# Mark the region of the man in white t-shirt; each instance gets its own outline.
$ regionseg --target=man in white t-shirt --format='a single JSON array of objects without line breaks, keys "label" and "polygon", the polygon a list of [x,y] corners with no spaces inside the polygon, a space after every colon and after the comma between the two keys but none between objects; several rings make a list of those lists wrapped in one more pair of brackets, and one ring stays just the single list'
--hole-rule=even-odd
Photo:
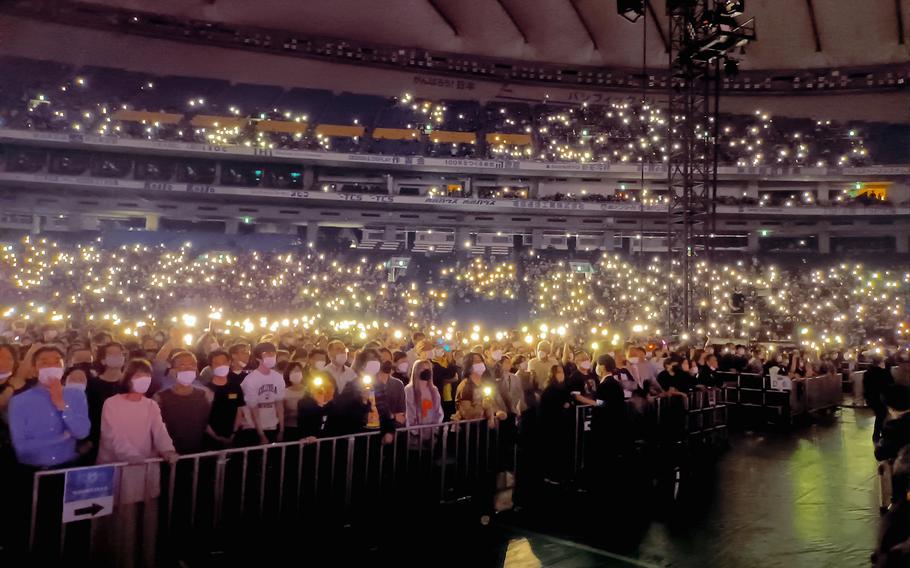
[{"label": "man in white t-shirt", "polygon": [[357,374],[346,364],[348,356],[348,352],[344,343],[338,340],[332,340],[327,346],[327,352],[330,360],[329,364],[324,370],[330,373],[335,380],[337,387],[336,395],[342,393],[346,385],[357,378]]},{"label": "man in white t-shirt", "polygon": [[274,370],[277,360],[277,350],[274,344],[267,342],[258,344],[253,352],[259,365],[245,377],[241,383],[245,404],[243,411],[245,421],[244,432],[244,440],[252,441],[257,440],[261,445],[282,440],[284,429],[284,411],[285,383],[281,374]]}]

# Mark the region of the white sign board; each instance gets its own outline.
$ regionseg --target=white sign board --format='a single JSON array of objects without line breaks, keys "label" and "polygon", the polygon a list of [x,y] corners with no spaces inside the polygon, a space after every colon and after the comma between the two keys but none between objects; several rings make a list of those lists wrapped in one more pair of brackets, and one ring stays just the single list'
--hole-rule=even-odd
[{"label": "white sign board", "polygon": [[98,466],[67,471],[65,478],[65,484],[63,500],[62,521],[66,523],[94,518],[112,514],[114,502],[114,490],[116,470],[115,466]]}]

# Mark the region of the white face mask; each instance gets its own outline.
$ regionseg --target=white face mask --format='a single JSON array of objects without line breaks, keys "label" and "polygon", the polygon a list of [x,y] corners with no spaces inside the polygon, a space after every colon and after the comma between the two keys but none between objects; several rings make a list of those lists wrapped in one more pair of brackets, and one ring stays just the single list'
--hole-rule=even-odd
[{"label": "white face mask", "polygon": [[140,394],[145,394],[149,390],[151,383],[151,376],[134,376],[132,379],[132,392]]},{"label": "white face mask", "polygon": [[500,350],[494,350],[496,351],[492,351],[491,356],[494,361],[497,362],[501,359],[502,355],[502,351]]},{"label": "white face mask", "polygon": [[87,386],[87,383],[79,382],[72,383],[68,381],[64,386],[64,388],[76,390],[84,392]]},{"label": "white face mask", "polygon": [[524,371],[526,371],[528,368],[528,362],[526,361],[522,361],[519,365],[519,370]]},{"label": "white face mask", "polygon": [[637,364],[639,361],[639,357],[629,357],[627,361],[631,364]]},{"label": "white face mask", "polygon": [[398,364],[397,369],[400,373],[404,374],[407,373],[408,369],[408,365],[407,361],[402,363]]},{"label": "white face mask", "polygon": [[481,375],[486,371],[486,367],[484,363],[474,363],[472,366],[472,373],[474,374]]},{"label": "white face mask", "polygon": [[586,361],[582,361],[579,365],[579,368],[585,371],[591,370],[590,369],[592,365],[590,360],[584,360]]},{"label": "white face mask", "polygon": [[227,376],[231,368],[227,365],[221,365],[213,368],[213,372],[214,376],[223,377]]},{"label": "white face mask", "polygon": [[104,363],[106,367],[111,368],[119,368],[123,367],[125,359],[123,355],[110,355],[105,358]]},{"label": "white face mask", "polygon": [[380,371],[381,365],[379,361],[372,360],[365,362],[364,369],[364,373],[368,375],[374,376]]},{"label": "white face mask", "polygon": [[196,378],[196,371],[179,371],[176,375],[176,379],[179,384],[184,386],[188,386],[192,384]]},{"label": "white face mask", "polygon": [[548,355],[549,354],[545,351],[538,351],[537,353],[538,359],[542,360],[546,360]]},{"label": "white face mask", "polygon": [[441,348],[437,348],[433,350],[433,354],[435,358],[439,358],[443,357],[445,351]]},{"label": "white face mask", "polygon": [[292,384],[299,384],[302,380],[304,374],[300,371],[294,371],[289,374],[289,379]]},{"label": "white face mask", "polygon": [[41,384],[46,385],[55,380],[59,380],[62,378],[64,370],[62,367],[46,367],[38,370],[38,379]]},{"label": "white face mask", "polygon": [[339,353],[335,355],[334,360],[335,364],[342,366],[346,363],[347,359],[347,354],[345,353]]},{"label": "white face mask", "polygon": [[323,370],[324,369],[326,365],[325,361],[319,360],[321,361],[317,361],[314,363],[314,367],[319,370]]},{"label": "white face mask", "polygon": [[271,369],[275,367],[277,360],[275,356],[266,356],[262,358],[262,364],[267,368]]},{"label": "white face mask", "polygon": [[0,380],[5,380],[9,378],[12,374],[12,372],[0,372]]}]

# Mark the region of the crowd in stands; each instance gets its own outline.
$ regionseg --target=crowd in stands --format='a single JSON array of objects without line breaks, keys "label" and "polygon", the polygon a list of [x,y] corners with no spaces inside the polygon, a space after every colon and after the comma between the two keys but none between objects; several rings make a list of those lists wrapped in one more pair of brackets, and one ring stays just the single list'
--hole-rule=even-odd
[{"label": "crowd in stands", "polygon": [[[553,161],[629,163],[661,163],[668,158],[667,128],[679,120],[655,103],[625,97],[599,104],[561,105],[549,101],[536,105],[515,102],[433,101],[418,99],[407,93],[391,99],[376,96],[298,88],[287,90],[274,86],[238,84],[212,79],[152,75],[91,66],[75,69],[60,63],[9,58],[0,59],[5,84],[0,89],[0,122],[5,127],[256,147],[452,157],[485,157]],[[719,160],[723,164],[741,166],[847,166],[873,163],[861,124],[846,124],[823,120],[776,118],[758,109],[753,115],[724,115],[718,127]]]},{"label": "crowd in stands", "polygon": [[[420,278],[406,275],[390,282],[385,259],[348,254],[320,252],[197,251],[190,242],[178,247],[135,245],[109,249],[96,242],[64,245],[46,237],[27,237],[20,242],[3,246],[0,256],[0,317],[115,326],[139,337],[144,329],[188,316],[200,322],[217,317],[239,331],[249,332],[265,325],[273,330],[301,323],[321,328],[352,326],[366,333],[394,324],[402,328],[446,323],[445,317],[464,300],[530,301],[527,321],[533,335],[538,325],[588,330],[603,337],[623,337],[635,328],[656,336],[667,316],[667,263],[659,257],[630,261],[617,254],[594,254],[581,260],[591,269],[580,271],[576,264],[538,254],[501,262],[476,258],[445,265]],[[792,340],[814,349],[860,345],[865,337],[908,336],[906,300],[910,274],[904,267],[884,261],[874,266],[843,262],[810,269],[805,266],[780,267],[753,260],[710,265],[705,261],[696,261],[694,283],[699,326],[690,330],[693,336],[740,336],[762,341]],[[734,295],[740,297],[736,311],[731,307]]]},{"label": "crowd in stands", "polygon": [[[842,264],[818,270],[782,271],[771,266],[698,265],[697,279],[708,293],[700,305],[707,326],[662,342],[666,276],[658,258],[643,267],[606,255],[584,273],[564,261],[533,258],[501,263],[478,259],[441,267],[430,283],[388,282],[386,267],[375,259],[343,259],[320,253],[194,251],[189,243],[175,249],[135,245],[107,250],[99,244],[65,245],[34,236],[3,248],[0,264],[0,471],[28,471],[88,464],[170,459],[203,451],[376,431],[388,442],[397,428],[483,418],[492,427],[539,427],[539,452],[554,459],[540,460],[535,475],[555,485],[571,482],[563,459],[576,405],[595,406],[595,446],[620,453],[627,443],[624,424],[656,399],[687,399],[688,394],[722,386],[724,371],[782,374],[794,379],[851,368],[859,361],[910,367],[907,350],[887,347],[902,340],[910,273]],[[531,301],[526,326],[499,329],[440,319],[443,308],[453,301],[508,302],[524,297]],[[882,417],[876,430],[877,455],[884,460],[900,449],[898,424]],[[900,412],[898,387],[870,385],[868,393],[882,393],[879,406]],[[767,342],[785,320],[800,326],[789,331],[789,348]],[[740,336],[740,342],[703,342],[704,337]],[[879,341],[873,331],[890,326],[892,337]]]}]

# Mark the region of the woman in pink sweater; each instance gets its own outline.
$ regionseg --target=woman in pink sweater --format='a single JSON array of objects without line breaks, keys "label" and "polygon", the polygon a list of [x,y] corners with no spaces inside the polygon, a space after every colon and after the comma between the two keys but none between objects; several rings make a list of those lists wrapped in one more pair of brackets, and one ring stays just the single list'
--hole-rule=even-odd
[{"label": "woman in pink sweater", "polygon": [[[114,514],[102,521],[105,530],[98,530],[103,539],[95,542],[109,548],[107,556],[119,566],[154,565],[154,556],[157,521],[157,498],[160,492],[160,465],[152,461],[160,457],[172,461],[177,459],[177,453],[163,421],[158,403],[146,396],[151,382],[152,370],[150,364],[143,360],[132,360],[125,369],[122,381],[123,393],[109,398],[104,403],[102,410],[98,464],[126,462],[130,464],[120,468],[119,490]],[[131,557],[134,552],[140,552],[141,558]]]}]

